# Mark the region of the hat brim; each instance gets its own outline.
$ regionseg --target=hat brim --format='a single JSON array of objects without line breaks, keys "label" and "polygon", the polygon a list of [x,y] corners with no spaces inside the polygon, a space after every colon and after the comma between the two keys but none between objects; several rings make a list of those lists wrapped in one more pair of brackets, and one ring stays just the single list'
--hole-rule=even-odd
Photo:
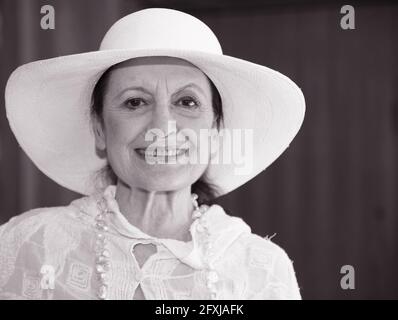
[{"label": "hat brim", "polygon": [[220,93],[223,105],[225,129],[253,129],[252,168],[244,174],[237,174],[238,164],[210,164],[207,170],[207,178],[219,188],[219,196],[234,190],[260,173],[281,155],[296,135],[302,124],[305,112],[305,101],[301,90],[295,83],[281,73],[263,66],[230,56],[203,52],[165,49],[151,50],[133,50],[125,49],[96,51],[31,62],[16,69],[9,78],[5,93],[7,118],[19,144],[36,166],[46,175],[65,188],[87,195],[96,192],[95,173],[106,165],[106,159],[100,158],[95,151],[95,142],[90,120],[90,107],[93,88],[100,77],[109,67],[123,61],[133,58],[149,56],[167,56],[179,58],[189,61],[203,71],[213,82]]}]

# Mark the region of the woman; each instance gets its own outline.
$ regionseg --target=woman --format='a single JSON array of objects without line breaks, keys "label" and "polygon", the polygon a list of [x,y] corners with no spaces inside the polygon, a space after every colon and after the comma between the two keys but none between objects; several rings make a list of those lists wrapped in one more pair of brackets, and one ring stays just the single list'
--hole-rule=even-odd
[{"label": "woman", "polygon": [[[33,62],[20,67],[11,75],[6,88],[7,117],[18,142],[39,169],[62,186],[86,195],[64,207],[34,209],[13,218],[0,228],[0,297],[4,299],[291,299],[301,299],[292,263],[283,249],[270,241],[251,233],[250,227],[239,218],[228,216],[220,205],[206,206],[203,202],[211,200],[240,186],[261,172],[284,151],[297,133],[303,120],[305,105],[301,90],[286,77],[268,68],[222,54],[218,40],[207,26],[192,16],[171,9],[146,9],[129,15],[116,22],[106,34],[98,51]],[[244,136],[249,131],[249,139],[245,139],[245,156],[236,161],[236,133]]]}]

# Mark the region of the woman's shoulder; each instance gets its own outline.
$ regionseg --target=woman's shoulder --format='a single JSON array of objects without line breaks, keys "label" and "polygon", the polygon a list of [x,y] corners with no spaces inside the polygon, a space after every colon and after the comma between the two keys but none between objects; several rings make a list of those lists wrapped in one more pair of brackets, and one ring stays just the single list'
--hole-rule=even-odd
[{"label": "woman's shoulder", "polygon": [[[251,274],[256,274],[259,281],[254,281],[253,287],[257,286],[258,282],[263,283],[256,291],[257,298],[261,299],[265,297],[271,299],[301,299],[300,290],[298,285],[295,271],[293,265],[293,261],[287,253],[282,247],[270,239],[273,237],[262,237],[253,233],[248,234],[242,234],[239,240],[244,249],[244,262]],[[264,281],[260,281],[263,275]]]},{"label": "woman's shoulder", "polygon": [[38,229],[53,220],[52,218],[56,215],[59,216],[64,212],[66,207],[44,207],[42,208],[37,208],[26,211],[15,216],[9,219],[7,222],[0,226],[0,237],[12,233],[25,233],[28,229],[31,231]]},{"label": "woman's shoulder", "polygon": [[241,226],[241,228],[238,228],[236,233],[237,237],[230,246],[236,250],[242,250],[258,256],[263,256],[276,257],[287,258],[287,254],[285,250],[280,246],[271,240],[274,236],[269,236],[263,237],[252,232],[251,228],[246,223],[241,217],[233,216],[220,205],[215,204],[211,207],[217,209],[212,212],[217,211],[225,214],[219,215],[225,219],[220,219],[220,225],[226,226],[235,224]]},{"label": "woman's shoulder", "polygon": [[41,229],[54,227],[58,225],[76,223],[84,223],[92,220],[94,212],[93,208],[94,198],[93,196],[84,196],[71,202],[70,204],[63,206],[46,207],[34,208],[19,214],[11,218],[5,223],[0,226],[0,237],[12,234],[14,237],[20,235],[25,237],[30,234],[31,235]]},{"label": "woman's shoulder", "polygon": [[[301,299],[300,290],[293,265],[293,261],[282,246],[273,241],[274,236],[268,236],[264,237],[252,232],[251,228],[247,228],[239,233],[228,249],[225,256],[228,263],[232,262],[237,263],[241,266],[239,270],[240,274],[247,278],[247,284],[244,296],[250,299]],[[239,220],[244,223],[241,218],[233,218]]]},{"label": "woman's shoulder", "polygon": [[292,263],[292,261],[288,255],[284,248],[283,248],[272,240],[273,237],[262,237],[254,233],[245,233],[240,236],[239,241],[240,246],[242,246],[247,255],[246,255],[249,259],[250,264],[261,267],[270,267],[274,266],[277,262],[288,265]]},{"label": "woman's shoulder", "polygon": [[[90,205],[93,201],[91,197],[84,197],[73,201],[68,205],[64,206],[35,208],[22,213],[12,218],[6,223],[0,226],[0,299],[15,291],[22,281],[24,296],[31,297],[33,293],[28,287],[30,282],[38,283],[41,278],[41,271],[43,266],[49,265],[55,269],[62,271],[72,252],[83,252],[92,244],[87,237],[87,232],[91,230],[93,223],[89,221],[95,219],[90,214]],[[32,290],[37,293],[40,291]]]}]

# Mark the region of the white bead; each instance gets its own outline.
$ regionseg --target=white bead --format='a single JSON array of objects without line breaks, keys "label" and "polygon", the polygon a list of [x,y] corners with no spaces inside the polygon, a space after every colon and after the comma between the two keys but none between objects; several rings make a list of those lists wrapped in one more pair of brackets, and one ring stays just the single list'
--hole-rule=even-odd
[{"label": "white bead", "polygon": [[102,229],[105,225],[104,221],[99,221],[96,223],[96,227],[99,229]]},{"label": "white bead", "polygon": [[107,284],[109,279],[108,278],[107,274],[105,273],[100,273],[99,275],[99,279],[102,284]]},{"label": "white bead", "polygon": [[107,293],[107,286],[105,285],[101,285],[99,289],[98,297],[101,299],[104,299],[102,300],[106,299]]},{"label": "white bead", "polygon": [[107,258],[111,257],[110,256],[110,255],[109,251],[105,249],[105,250],[102,251],[102,256],[106,257]]},{"label": "white bead", "polygon": [[107,226],[102,222],[98,222],[96,226],[98,227],[96,228],[102,231],[107,231],[109,230],[108,226]]},{"label": "white bead", "polygon": [[97,263],[96,268],[97,273],[104,273],[105,271],[104,267],[102,266],[104,265],[98,264]]},{"label": "white bead", "polygon": [[107,258],[103,256],[98,256],[96,259],[96,263],[99,264],[101,264],[106,261]]},{"label": "white bead", "polygon": [[201,217],[202,215],[202,213],[198,210],[194,210],[192,216],[193,219],[196,219]]}]

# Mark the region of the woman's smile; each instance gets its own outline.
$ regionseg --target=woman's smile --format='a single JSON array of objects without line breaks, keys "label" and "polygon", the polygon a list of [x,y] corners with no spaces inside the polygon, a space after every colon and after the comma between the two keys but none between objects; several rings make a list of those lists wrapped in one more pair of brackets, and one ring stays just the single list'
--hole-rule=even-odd
[{"label": "woman's smile", "polygon": [[140,148],[134,149],[135,153],[137,154],[139,158],[143,160],[149,164],[174,164],[178,161],[183,157],[187,157],[189,154],[189,148],[179,148],[181,149],[173,148],[162,148],[158,147],[154,148],[147,147],[149,148]]}]

